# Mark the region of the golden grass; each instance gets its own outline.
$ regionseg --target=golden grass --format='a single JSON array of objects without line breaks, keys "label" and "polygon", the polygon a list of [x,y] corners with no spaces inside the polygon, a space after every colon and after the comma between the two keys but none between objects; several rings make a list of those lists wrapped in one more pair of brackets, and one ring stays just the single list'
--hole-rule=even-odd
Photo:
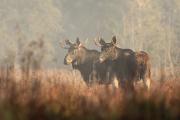
[{"label": "golden grass", "polygon": [[28,78],[18,70],[13,71],[15,72],[0,71],[0,120],[45,120],[43,119],[51,120],[55,119],[56,120],[70,119],[77,120],[99,120],[122,119],[178,119],[180,116],[180,79],[167,80],[163,83],[157,81],[153,81],[151,90],[148,92],[144,90],[141,84],[136,85],[136,92],[129,96],[120,89],[114,89],[111,85],[107,86],[103,85],[94,85],[91,87],[87,87],[84,83],[81,77],[78,72],[74,72],[66,70],[48,70],[34,71],[30,74]]}]

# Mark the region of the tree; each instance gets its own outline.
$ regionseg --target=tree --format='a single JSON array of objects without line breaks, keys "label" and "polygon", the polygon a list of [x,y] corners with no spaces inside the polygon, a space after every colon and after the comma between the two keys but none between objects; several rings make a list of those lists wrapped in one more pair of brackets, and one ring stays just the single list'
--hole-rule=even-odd
[{"label": "tree", "polygon": [[[0,8],[1,13],[0,16],[1,21],[0,22],[0,26],[2,26],[0,29],[0,35],[1,50],[0,52],[2,61],[5,57],[5,55],[8,51],[12,51],[18,61],[20,56],[21,58],[21,53],[22,51],[26,51],[27,46],[33,41],[37,41],[38,43],[40,37],[43,36],[45,51],[43,52],[45,55],[42,61],[46,66],[48,61],[49,65],[50,65],[54,56],[54,47],[55,39],[62,30],[62,14],[59,8],[56,7],[53,0],[11,0],[9,1],[1,1]],[[17,26],[18,24],[18,28],[17,30]],[[36,48],[34,51],[35,52]],[[19,63],[21,62],[16,62]]]},{"label": "tree", "polygon": [[[122,24],[118,22],[120,21],[114,19],[110,21],[111,23],[109,27],[116,34],[118,34],[120,45],[120,47],[133,49],[136,51],[143,50],[147,51],[150,55],[152,62],[153,67],[157,68],[166,67],[170,68],[171,74],[173,77],[174,75],[174,60],[173,62],[174,53],[178,53],[172,48],[176,45],[174,44],[177,40],[177,35],[174,30],[174,26],[172,26],[173,21],[172,20],[173,12],[167,9],[167,7],[163,12],[163,4],[170,4],[168,3],[164,3],[164,1],[158,0],[160,1],[144,0],[136,0],[132,1],[128,1],[128,8],[127,12],[123,14]],[[164,14],[170,11],[168,18],[164,18]],[[172,9],[176,6],[172,2],[170,8]]]}]

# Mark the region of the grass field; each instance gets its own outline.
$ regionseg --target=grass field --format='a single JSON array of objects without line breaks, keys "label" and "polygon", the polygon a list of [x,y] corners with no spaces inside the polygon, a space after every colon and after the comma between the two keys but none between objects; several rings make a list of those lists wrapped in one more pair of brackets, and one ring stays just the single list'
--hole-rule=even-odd
[{"label": "grass field", "polygon": [[91,87],[87,87],[84,83],[80,75],[76,72],[65,70],[44,70],[31,72],[28,76],[22,73],[18,70],[13,71],[0,71],[0,120],[65,120],[69,119],[76,120],[97,120],[136,119],[140,120],[142,119],[155,120],[164,119],[162,120],[171,119],[176,119],[180,118],[180,78],[170,79],[163,82],[153,80],[151,90],[148,92],[143,89],[141,83],[137,84],[136,88],[136,92],[130,96],[126,94],[119,88],[114,89],[111,85],[107,86],[103,85],[94,85]]}]

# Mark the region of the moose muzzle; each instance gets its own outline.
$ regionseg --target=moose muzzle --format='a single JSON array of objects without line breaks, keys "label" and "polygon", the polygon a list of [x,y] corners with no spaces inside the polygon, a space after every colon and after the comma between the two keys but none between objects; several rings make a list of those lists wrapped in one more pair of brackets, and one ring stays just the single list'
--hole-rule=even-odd
[{"label": "moose muzzle", "polygon": [[64,64],[67,65],[71,64],[73,61],[69,56],[66,56],[64,60]]}]

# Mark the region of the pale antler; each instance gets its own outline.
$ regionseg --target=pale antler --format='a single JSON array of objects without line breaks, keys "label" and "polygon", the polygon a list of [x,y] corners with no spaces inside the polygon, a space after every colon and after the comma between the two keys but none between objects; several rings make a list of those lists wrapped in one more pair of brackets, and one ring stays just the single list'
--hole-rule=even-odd
[{"label": "pale antler", "polygon": [[61,48],[68,49],[70,48],[64,45],[69,45],[69,47],[72,43],[67,39],[65,40],[64,40],[61,42],[60,43]]},{"label": "pale antler", "polygon": [[99,36],[97,41],[97,38],[94,39],[95,45],[99,47],[101,47],[102,46],[99,41],[100,41],[100,37]]}]

